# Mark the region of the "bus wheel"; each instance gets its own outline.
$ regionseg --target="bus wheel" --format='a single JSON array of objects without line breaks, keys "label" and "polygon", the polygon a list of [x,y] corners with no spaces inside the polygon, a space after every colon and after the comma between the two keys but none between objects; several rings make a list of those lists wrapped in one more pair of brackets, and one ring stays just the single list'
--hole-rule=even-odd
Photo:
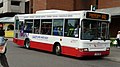
[{"label": "bus wheel", "polygon": [[25,48],[29,49],[27,48],[30,48],[30,41],[29,40],[25,40],[25,46],[24,44]]},{"label": "bus wheel", "polygon": [[58,43],[55,47],[55,54],[57,55],[61,55],[61,47]]}]

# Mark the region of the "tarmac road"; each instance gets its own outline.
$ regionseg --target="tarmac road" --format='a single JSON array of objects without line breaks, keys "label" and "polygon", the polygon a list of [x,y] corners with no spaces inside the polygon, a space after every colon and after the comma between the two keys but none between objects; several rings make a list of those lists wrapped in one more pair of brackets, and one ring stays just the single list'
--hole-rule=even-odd
[{"label": "tarmac road", "polygon": [[9,67],[120,67],[120,52],[119,54],[120,49],[118,49],[115,47],[111,47],[111,53],[108,57],[100,58],[95,58],[81,59],[77,59],[72,57],[64,56],[58,56],[54,55],[51,53],[43,51],[32,49],[26,49],[17,45],[11,41],[13,40],[11,39],[8,40],[7,48],[8,48],[7,52],[6,56],[7,55],[9,65],[11,66]]}]

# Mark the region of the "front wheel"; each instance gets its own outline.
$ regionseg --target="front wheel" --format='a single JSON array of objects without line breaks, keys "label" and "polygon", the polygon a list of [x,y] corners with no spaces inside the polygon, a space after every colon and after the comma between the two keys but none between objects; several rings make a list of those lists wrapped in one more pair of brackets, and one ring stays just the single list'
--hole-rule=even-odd
[{"label": "front wheel", "polygon": [[57,55],[61,55],[61,46],[60,45],[56,45],[55,48],[55,54]]},{"label": "front wheel", "polygon": [[28,48],[26,49],[30,48],[30,41],[29,40],[25,40],[25,45],[24,43],[25,48]]}]

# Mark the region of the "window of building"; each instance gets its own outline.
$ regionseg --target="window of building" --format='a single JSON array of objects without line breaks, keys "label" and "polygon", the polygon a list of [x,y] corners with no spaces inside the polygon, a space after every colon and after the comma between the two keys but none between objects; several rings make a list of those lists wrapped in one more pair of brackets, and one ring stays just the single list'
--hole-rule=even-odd
[{"label": "window of building", "polygon": [[0,8],[3,7],[3,2],[0,3]]},{"label": "window of building", "polygon": [[11,1],[11,5],[21,6],[20,5],[20,1]]}]

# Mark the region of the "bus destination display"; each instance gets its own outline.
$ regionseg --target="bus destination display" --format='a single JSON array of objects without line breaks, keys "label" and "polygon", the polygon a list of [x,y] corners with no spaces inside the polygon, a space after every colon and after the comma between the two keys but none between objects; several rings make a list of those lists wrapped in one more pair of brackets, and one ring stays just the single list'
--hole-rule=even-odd
[{"label": "bus destination display", "polygon": [[104,20],[108,20],[109,19],[109,15],[108,14],[96,13],[91,12],[87,12],[86,17],[86,18],[97,19]]}]

